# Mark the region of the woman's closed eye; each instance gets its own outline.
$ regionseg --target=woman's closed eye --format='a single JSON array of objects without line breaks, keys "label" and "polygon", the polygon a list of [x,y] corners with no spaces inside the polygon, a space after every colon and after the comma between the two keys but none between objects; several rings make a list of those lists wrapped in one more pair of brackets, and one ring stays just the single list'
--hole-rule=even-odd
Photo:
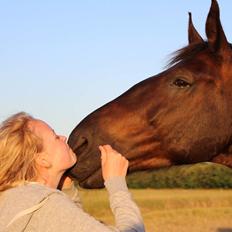
[{"label": "woman's closed eye", "polygon": [[56,135],[56,139],[60,139],[60,136],[58,135]]}]

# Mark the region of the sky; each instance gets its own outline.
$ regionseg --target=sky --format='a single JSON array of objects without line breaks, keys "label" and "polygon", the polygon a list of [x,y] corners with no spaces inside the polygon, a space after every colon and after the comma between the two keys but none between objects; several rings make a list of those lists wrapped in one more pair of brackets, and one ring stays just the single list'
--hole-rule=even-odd
[{"label": "sky", "polygon": [[[77,124],[90,113],[104,104],[115,98],[135,84],[162,71],[170,58],[170,54],[180,48],[187,45],[188,11],[192,12],[194,24],[201,36],[205,39],[205,22],[211,2],[211,0],[122,0],[109,1],[103,0],[41,0],[37,1],[27,0],[0,0],[0,115],[0,121],[17,112],[24,111],[47,122],[57,133],[68,136]],[[232,29],[231,20],[232,0],[218,0],[221,12],[221,20],[228,40],[232,42]]]}]

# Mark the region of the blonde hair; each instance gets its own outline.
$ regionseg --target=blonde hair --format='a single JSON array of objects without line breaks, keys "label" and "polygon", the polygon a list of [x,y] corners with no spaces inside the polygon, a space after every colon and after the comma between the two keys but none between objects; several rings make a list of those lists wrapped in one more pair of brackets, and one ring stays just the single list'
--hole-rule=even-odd
[{"label": "blonde hair", "polygon": [[24,112],[20,112],[15,114],[3,121],[0,127],[0,192],[18,185],[35,179],[37,175],[35,160],[36,154],[42,151],[42,140],[37,136],[30,130],[29,123],[35,119],[30,115]]}]

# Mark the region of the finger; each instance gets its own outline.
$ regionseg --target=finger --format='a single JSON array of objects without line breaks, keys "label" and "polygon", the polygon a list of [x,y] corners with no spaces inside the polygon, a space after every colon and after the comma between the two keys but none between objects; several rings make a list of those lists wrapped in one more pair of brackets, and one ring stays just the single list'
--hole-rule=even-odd
[{"label": "finger", "polygon": [[103,146],[105,150],[107,153],[111,153],[113,151],[112,147],[108,144],[107,144]]},{"label": "finger", "polygon": [[101,161],[102,167],[105,163],[107,158],[106,152],[103,146],[99,146],[99,148],[101,152]]},{"label": "finger", "polygon": [[109,145],[108,144],[104,146],[106,150],[108,155],[109,155],[113,158],[118,158],[122,156],[118,151],[114,149]]},{"label": "finger", "polygon": [[102,152],[106,154],[107,154],[107,150],[106,145],[100,145],[99,148],[101,151]]}]

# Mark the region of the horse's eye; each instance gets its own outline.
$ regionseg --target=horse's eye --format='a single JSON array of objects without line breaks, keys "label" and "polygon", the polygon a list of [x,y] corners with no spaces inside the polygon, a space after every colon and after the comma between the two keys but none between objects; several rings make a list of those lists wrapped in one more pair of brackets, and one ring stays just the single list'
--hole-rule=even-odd
[{"label": "horse's eye", "polygon": [[192,85],[186,81],[182,79],[178,79],[180,78],[176,79],[173,83],[174,85],[180,88],[184,88],[189,87]]}]

